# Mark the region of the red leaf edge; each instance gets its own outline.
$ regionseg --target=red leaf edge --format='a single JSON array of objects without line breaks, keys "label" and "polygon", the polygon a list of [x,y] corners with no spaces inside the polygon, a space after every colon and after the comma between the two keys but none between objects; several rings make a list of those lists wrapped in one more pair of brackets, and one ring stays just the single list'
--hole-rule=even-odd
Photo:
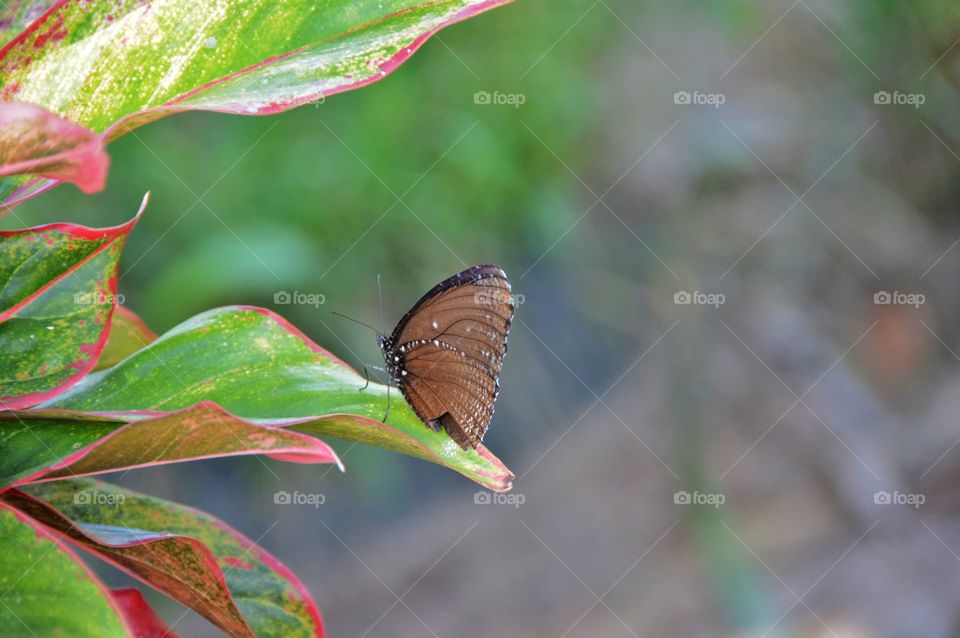
[{"label": "red leaf edge", "polygon": [[[153,467],[191,461],[262,454],[270,458],[282,461],[302,463],[335,463],[341,471],[345,471],[344,465],[332,447],[322,440],[307,434],[286,430],[286,434],[302,439],[307,449],[293,447],[266,452],[262,450],[238,450],[230,452],[200,455],[186,459],[175,459],[115,467],[89,472],[71,473],[69,479],[137,468]],[[27,484],[68,478],[61,475],[49,478],[44,477],[54,472],[66,469],[93,452],[107,441],[116,437],[128,430],[151,420],[147,418],[126,423],[117,429],[55,463],[31,475],[15,481],[10,487]],[[232,414],[214,402],[210,401],[203,401],[185,408],[167,412],[154,412],[151,416],[155,418],[169,416],[202,408],[255,426],[260,425]],[[60,417],[76,414],[69,411],[44,409],[21,413],[19,417],[38,416],[47,416]],[[102,414],[113,420],[118,413]],[[261,426],[268,431],[272,426]],[[83,412],[88,417],[94,413]]]},{"label": "red leaf edge", "polygon": [[[136,121],[142,117],[146,123],[180,111],[206,111],[246,115],[273,115],[319,99],[367,86],[389,75],[420,49],[428,39],[445,28],[502,5],[508,4],[514,0],[488,0],[482,3],[463,9],[419,36],[407,47],[379,65],[381,73],[373,76],[324,91],[316,92],[302,98],[276,103],[253,112],[238,108],[203,106],[178,106],[178,103],[198,94],[205,90],[262,66],[282,60],[321,43],[316,43],[268,58],[248,67],[223,76],[176,97],[166,104],[141,110],[122,117],[111,125],[101,136],[102,141],[110,141],[124,132],[137,128]],[[24,184],[0,203],[0,211],[7,210],[59,184],[61,180],[49,179],[47,183],[38,186],[36,179]],[[0,50],[0,61],[17,44],[43,25],[56,11],[70,0],[60,0]],[[381,21],[419,9],[420,5],[382,17]],[[356,28],[358,30],[377,23],[372,22]],[[340,34],[329,41],[333,40],[345,34]]]},{"label": "red leaf edge", "polygon": [[145,599],[141,591],[135,588],[111,589],[110,594],[126,620],[131,630],[131,634],[136,638],[177,638],[177,636],[149,604]]},{"label": "red leaf edge", "polygon": [[[69,223],[56,223],[24,229],[0,232],[0,236],[11,236],[34,233],[52,229],[60,230],[83,238],[92,239],[108,238],[102,246],[55,279],[49,282],[14,306],[0,314],[0,323],[4,322],[17,312],[34,301],[57,283],[109,247],[114,239],[129,233],[139,220],[149,201],[150,194],[146,193],[134,218],[124,224],[104,229],[96,229]],[[18,409],[46,401],[58,395],[76,383],[92,370],[100,356],[108,338],[114,309],[116,305],[117,285],[117,276],[112,276],[109,282],[112,298],[111,306],[97,342],[90,351],[90,355],[85,364],[60,385],[47,391],[18,396],[5,401],[0,400],[0,410]]]},{"label": "red leaf edge", "polygon": [[[312,416],[258,420],[259,423],[273,427],[291,428],[304,423],[342,418],[347,418],[359,421],[371,426],[388,430],[403,437],[422,452],[422,457],[441,465],[446,465],[445,461],[415,437],[373,418],[349,413],[337,413]],[[255,312],[269,318],[298,338],[313,351],[331,359],[348,368],[359,376],[358,371],[338,357],[316,343],[287,320],[270,309],[246,305],[225,306],[224,309],[246,310]],[[167,415],[171,412],[144,410],[118,411],[77,411],[54,408],[40,408],[31,412],[36,415],[65,418],[88,417],[120,418],[134,416],[147,417]],[[512,488],[513,473],[482,444],[476,448],[476,452],[496,466],[503,468],[502,476],[481,471],[476,474],[490,478],[490,487],[499,491],[506,491]]]},{"label": "red leaf edge", "polygon": [[[105,153],[103,138],[94,131],[35,104],[24,102],[0,102],[0,115],[5,111],[19,110],[43,121],[45,130],[48,134],[58,136],[69,134],[77,137],[78,142],[73,148],[49,155],[0,165],[0,176],[8,176],[20,174],[34,174],[46,178],[74,183],[83,192],[89,194],[102,190],[105,184],[109,163],[109,156]],[[53,170],[43,170],[52,167],[60,167]]]},{"label": "red leaf edge", "polygon": [[65,534],[56,534],[50,528],[6,502],[0,501],[0,508],[6,509],[12,513],[17,520],[31,527],[37,535],[50,541],[62,552],[74,560],[100,589],[110,605],[116,612],[128,634],[135,635],[122,608],[112,595],[110,590],[69,545],[63,542]]},{"label": "red leaf edge", "polygon": [[[277,558],[263,549],[243,534],[213,515],[179,503],[174,504],[185,512],[195,513],[198,517],[210,519],[215,526],[234,537],[244,548],[252,548],[252,552],[269,567],[288,580],[293,587],[301,596],[310,616],[315,622],[317,629],[316,638],[324,638],[325,633],[320,612],[308,590],[289,568]],[[69,518],[49,503],[16,489],[10,489],[7,493],[15,499],[23,499],[48,510],[71,527],[77,535],[81,536],[94,544],[112,548],[125,548],[151,543],[154,539],[142,539],[124,543],[108,543],[87,532],[78,526]],[[228,593],[231,601],[236,605],[233,593],[227,584],[224,572],[220,567],[215,554],[201,540],[182,534],[148,531],[158,538],[175,538],[200,549],[208,569]],[[109,556],[98,552],[95,548],[72,539],[65,532],[62,537],[86,552],[108,563],[132,577],[149,586],[153,587],[152,583]],[[33,519],[37,525],[42,525],[56,531],[56,529]],[[241,621],[249,628],[245,618],[240,614]]]}]

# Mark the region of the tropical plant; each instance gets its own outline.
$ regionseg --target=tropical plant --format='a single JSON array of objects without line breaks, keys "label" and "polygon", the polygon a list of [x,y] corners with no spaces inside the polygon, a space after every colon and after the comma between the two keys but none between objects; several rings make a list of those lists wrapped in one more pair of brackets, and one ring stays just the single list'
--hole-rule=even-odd
[{"label": "tropical plant", "polygon": [[[248,306],[210,309],[157,337],[123,302],[117,274],[125,243],[149,204],[147,195],[135,217],[108,229],[56,223],[0,233],[0,478],[0,525],[5,541],[0,551],[0,624],[4,635],[125,636],[174,635],[135,589],[110,590],[77,555],[77,549],[113,565],[200,614],[232,636],[324,635],[320,612],[302,583],[282,563],[237,531],[209,514],[89,478],[100,473],[217,457],[254,454],[288,462],[343,464],[321,435],[382,447],[444,465],[493,490],[509,490],[513,474],[485,448],[464,452],[443,433],[430,431],[394,392],[387,420],[388,389],[365,378],[272,311]],[[0,14],[0,138],[0,213],[16,217],[16,205],[66,181],[89,193],[103,188],[109,165],[105,144],[147,123],[186,109],[268,115],[374,82],[394,70],[437,31],[507,0],[387,0],[380,2],[127,2],[100,0],[10,0]]]}]

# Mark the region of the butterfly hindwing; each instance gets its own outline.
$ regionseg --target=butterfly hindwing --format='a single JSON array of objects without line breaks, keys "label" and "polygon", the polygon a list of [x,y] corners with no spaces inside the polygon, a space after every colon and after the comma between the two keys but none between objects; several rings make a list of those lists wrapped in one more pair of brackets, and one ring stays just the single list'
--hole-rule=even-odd
[{"label": "butterfly hindwing", "polygon": [[509,282],[502,270],[494,266],[475,266],[449,278],[433,288],[404,316],[393,333],[382,345],[388,368],[406,398],[423,421],[432,427],[443,427],[463,449],[479,445],[492,417],[499,386],[497,381],[507,349],[507,336],[515,308]]}]

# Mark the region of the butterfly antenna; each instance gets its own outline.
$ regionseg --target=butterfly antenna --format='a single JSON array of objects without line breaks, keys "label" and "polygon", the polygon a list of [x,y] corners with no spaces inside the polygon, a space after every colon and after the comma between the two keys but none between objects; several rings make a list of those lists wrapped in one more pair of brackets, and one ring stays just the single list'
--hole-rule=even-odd
[{"label": "butterfly antenna", "polygon": [[372,326],[366,323],[343,314],[335,311],[331,311],[331,313],[342,318],[349,320],[358,324],[366,327],[372,330],[379,335],[383,334],[378,330]]},{"label": "butterfly antenna", "polygon": [[379,272],[377,278],[378,290],[378,294],[380,314],[380,326],[384,325],[383,306],[382,293],[381,276]]}]

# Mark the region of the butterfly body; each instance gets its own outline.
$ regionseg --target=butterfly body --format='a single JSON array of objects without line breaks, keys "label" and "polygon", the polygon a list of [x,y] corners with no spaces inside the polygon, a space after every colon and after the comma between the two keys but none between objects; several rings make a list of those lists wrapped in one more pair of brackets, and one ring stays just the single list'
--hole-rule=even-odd
[{"label": "butterfly body", "polygon": [[500,389],[498,378],[507,349],[507,337],[515,308],[509,282],[501,269],[488,265],[478,265],[463,271],[445,280],[426,293],[400,321],[392,334],[378,337],[387,372],[424,423],[434,430],[443,428],[462,449],[476,448],[480,443],[493,415],[494,404]]}]

